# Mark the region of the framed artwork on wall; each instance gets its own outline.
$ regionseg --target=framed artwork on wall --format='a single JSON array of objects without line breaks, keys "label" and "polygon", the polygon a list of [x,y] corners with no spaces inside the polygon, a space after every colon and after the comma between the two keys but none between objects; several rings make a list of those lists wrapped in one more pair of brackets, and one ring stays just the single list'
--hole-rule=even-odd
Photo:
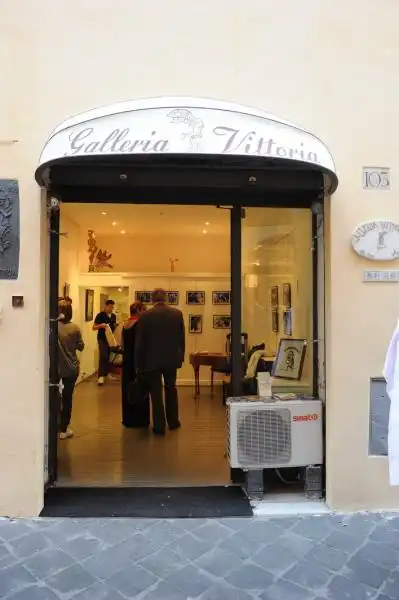
[{"label": "framed artwork on wall", "polygon": [[231,327],[231,316],[229,315],[213,315],[213,328],[216,329],[230,329]]},{"label": "framed artwork on wall", "polygon": [[213,305],[230,305],[231,303],[231,292],[229,291],[213,291],[212,294],[212,301]]},{"label": "framed artwork on wall", "polygon": [[205,305],[205,292],[203,291],[187,291],[186,294],[186,304],[189,305]]},{"label": "framed artwork on wall", "polygon": [[271,314],[272,316],[272,331],[276,333],[280,332],[279,331],[279,314],[277,309],[273,309]]},{"label": "framed artwork on wall", "polygon": [[141,302],[144,304],[151,304],[152,302],[152,292],[150,291],[136,291],[135,294],[135,301],[137,302]]},{"label": "framed artwork on wall", "polygon": [[284,309],[283,314],[283,331],[285,335],[291,336],[292,334],[292,309]]},{"label": "framed artwork on wall", "polygon": [[166,292],[167,296],[167,302],[169,305],[173,305],[177,306],[179,303],[179,292],[177,291],[168,291]]},{"label": "framed artwork on wall", "polygon": [[194,334],[200,334],[202,333],[203,325],[203,317],[202,315],[190,314],[189,317],[188,321],[189,333]]},{"label": "framed artwork on wall", "polygon": [[94,315],[94,290],[87,289],[85,293],[85,322],[89,322],[93,321]]},{"label": "framed artwork on wall", "polygon": [[271,288],[271,306],[272,308],[276,308],[278,307],[279,295],[279,290],[278,286],[274,286],[272,287]]},{"label": "framed artwork on wall", "polygon": [[272,376],[278,378],[297,380],[301,379],[307,344],[306,339],[281,339],[275,361],[274,360],[272,371]]},{"label": "framed artwork on wall", "polygon": [[284,285],[283,283],[283,303],[284,307],[289,308],[291,308],[291,286],[289,283],[285,283]]}]

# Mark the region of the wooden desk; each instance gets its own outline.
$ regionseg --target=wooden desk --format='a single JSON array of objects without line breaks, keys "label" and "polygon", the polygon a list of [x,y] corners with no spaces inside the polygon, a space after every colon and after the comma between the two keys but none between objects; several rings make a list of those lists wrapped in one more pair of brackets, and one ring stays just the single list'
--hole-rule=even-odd
[{"label": "wooden desk", "polygon": [[200,396],[200,366],[208,366],[212,368],[211,383],[211,391],[213,394],[213,370],[221,369],[222,371],[228,368],[227,355],[220,353],[191,353],[189,359],[189,361],[193,368],[195,380],[195,397]]}]

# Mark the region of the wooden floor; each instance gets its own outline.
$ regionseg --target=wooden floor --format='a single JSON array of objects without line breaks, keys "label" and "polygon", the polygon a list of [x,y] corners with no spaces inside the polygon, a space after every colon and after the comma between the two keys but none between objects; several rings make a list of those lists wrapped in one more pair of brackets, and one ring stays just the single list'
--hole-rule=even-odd
[{"label": "wooden floor", "polygon": [[71,427],[75,433],[74,439],[60,440],[58,445],[59,485],[96,486],[170,486],[217,485],[229,483],[229,468],[225,457],[226,445],[226,424],[225,411],[221,399],[221,392],[217,387],[213,398],[207,388],[202,387],[200,400],[193,400],[193,388],[179,387],[181,430],[166,433],[166,437],[157,437],[149,430],[126,429],[121,425],[120,388],[119,381],[110,382],[100,389],[94,381],[86,381],[78,385],[75,392]]}]

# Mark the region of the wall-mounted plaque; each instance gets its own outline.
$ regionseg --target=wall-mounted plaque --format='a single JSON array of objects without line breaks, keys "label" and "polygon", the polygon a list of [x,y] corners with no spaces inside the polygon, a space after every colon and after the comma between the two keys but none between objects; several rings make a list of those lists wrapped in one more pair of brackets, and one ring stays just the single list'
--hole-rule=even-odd
[{"label": "wall-mounted plaque", "polygon": [[19,194],[18,181],[9,179],[5,180],[0,180],[0,280],[13,280],[18,279],[19,269],[20,235],[19,202]]},{"label": "wall-mounted plaque", "polygon": [[352,246],[355,252],[360,256],[370,260],[383,261],[390,261],[399,258],[399,225],[391,221],[376,219],[378,220],[368,221],[358,225],[352,235]]},{"label": "wall-mounted plaque", "polygon": [[399,282],[399,270],[391,270],[393,271],[385,270],[376,270],[372,271],[366,270],[363,273],[363,282],[390,282],[392,283]]},{"label": "wall-mounted plaque", "polygon": [[375,190],[390,191],[390,168],[374,167],[363,167],[363,189],[368,190]]}]

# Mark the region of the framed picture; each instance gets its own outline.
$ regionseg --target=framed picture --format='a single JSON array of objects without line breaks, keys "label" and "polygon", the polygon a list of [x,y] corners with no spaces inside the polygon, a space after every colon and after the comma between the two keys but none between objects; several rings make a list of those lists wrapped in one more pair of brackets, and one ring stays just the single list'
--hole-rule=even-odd
[{"label": "framed picture", "polygon": [[284,285],[283,283],[283,303],[284,307],[289,308],[291,308],[291,286],[289,283],[285,283]]},{"label": "framed picture", "polygon": [[212,294],[212,301],[213,305],[230,305],[231,303],[231,292],[229,291],[213,291]]},{"label": "framed picture", "polygon": [[200,334],[202,333],[203,323],[203,317],[202,315],[194,314],[190,314],[189,316],[188,325],[189,329],[189,333],[194,334]]},{"label": "framed picture", "polygon": [[205,292],[203,291],[187,291],[186,294],[186,304],[189,305],[205,305]]},{"label": "framed picture", "polygon": [[272,308],[276,308],[278,307],[279,295],[279,290],[278,286],[273,286],[271,289],[271,306]]},{"label": "framed picture", "polygon": [[276,333],[280,332],[279,331],[279,314],[277,309],[273,309],[271,315],[272,313],[272,331]]},{"label": "framed picture", "polygon": [[94,290],[87,289],[85,293],[85,321],[88,322],[93,321],[94,315]]},{"label": "framed picture", "polygon": [[145,304],[151,304],[152,302],[152,292],[150,291],[136,291],[135,294],[135,301],[137,302],[141,302]]},{"label": "framed picture", "polygon": [[177,291],[168,291],[166,292],[167,296],[167,303],[170,305],[175,305],[175,306],[179,304],[179,292]]},{"label": "framed picture", "polygon": [[285,335],[291,336],[292,334],[292,309],[285,309],[283,312],[283,331]]},{"label": "framed picture", "polygon": [[230,329],[231,327],[231,316],[229,315],[213,315],[213,328],[216,329]]},{"label": "framed picture", "polygon": [[274,360],[272,371],[272,376],[278,378],[296,380],[300,380],[302,375],[303,366],[306,352],[307,343],[305,339],[281,339],[279,345],[275,361]]}]

